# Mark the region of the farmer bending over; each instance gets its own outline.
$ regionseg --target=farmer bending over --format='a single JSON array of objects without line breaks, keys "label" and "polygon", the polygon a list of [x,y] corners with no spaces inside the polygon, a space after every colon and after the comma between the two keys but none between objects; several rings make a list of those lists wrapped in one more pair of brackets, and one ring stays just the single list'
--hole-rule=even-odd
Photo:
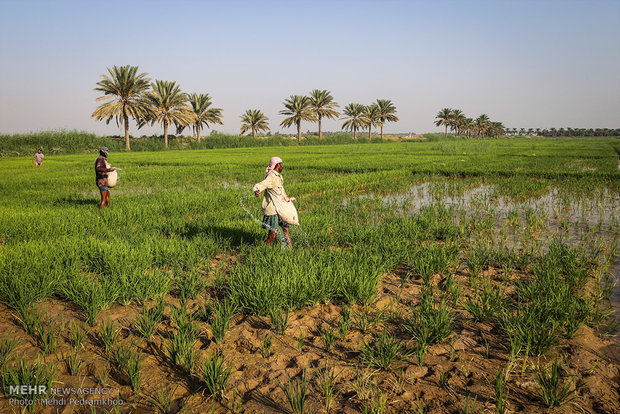
[{"label": "farmer bending over", "polygon": [[281,174],[283,167],[282,159],[278,157],[272,157],[266,171],[266,178],[261,182],[254,185],[253,190],[256,197],[260,196],[261,191],[265,190],[264,197],[262,204],[262,211],[264,216],[262,222],[262,227],[269,230],[266,245],[270,245],[276,238],[276,233],[278,224],[283,229],[285,237],[290,247],[292,247],[288,224],[281,219],[278,215],[273,200],[274,198],[279,197],[285,201],[295,201],[295,198],[289,198],[286,193],[283,187],[283,178]]},{"label": "farmer bending over", "polygon": [[109,166],[107,162],[107,158],[109,151],[107,147],[102,147],[99,151],[100,155],[95,162],[96,184],[100,191],[101,197],[101,201],[99,207],[100,210],[102,210],[104,206],[110,206],[110,193],[108,187],[108,175],[107,173],[115,170],[115,168]]}]

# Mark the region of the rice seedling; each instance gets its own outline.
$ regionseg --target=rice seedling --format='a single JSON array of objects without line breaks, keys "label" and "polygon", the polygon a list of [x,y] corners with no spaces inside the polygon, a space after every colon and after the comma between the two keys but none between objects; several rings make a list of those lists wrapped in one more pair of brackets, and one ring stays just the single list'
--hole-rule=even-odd
[{"label": "rice seedling", "polygon": [[87,333],[74,322],[76,321],[71,321],[70,328],[70,341],[71,345],[75,348],[81,348],[86,338]]},{"label": "rice seedling", "polygon": [[321,328],[321,334],[325,347],[327,351],[331,351],[333,347],[334,343],[336,339],[336,333],[334,329],[330,326],[326,325]]},{"label": "rice seedling", "polygon": [[129,378],[129,382],[133,391],[138,395],[140,394],[140,379],[142,364],[139,351],[135,350],[135,346],[132,344],[126,347],[121,344],[115,348],[114,353],[115,362],[116,362],[118,370]]},{"label": "rice seedling", "polygon": [[[42,361],[38,360],[30,364],[22,359],[16,364],[5,366],[2,372],[2,390],[5,398],[9,397],[21,399],[25,401],[29,411],[34,411],[36,401],[41,397],[40,390],[50,390],[54,382],[56,374],[55,367]],[[15,393],[12,389],[21,388],[26,385],[26,393]]]},{"label": "rice seedling", "polygon": [[41,316],[34,306],[29,305],[29,306],[22,308],[18,309],[18,318],[20,323],[26,332],[32,335],[36,335],[37,331],[40,329],[41,321]]},{"label": "rice seedling", "polygon": [[284,335],[288,326],[289,320],[289,310],[285,308],[281,309],[271,309],[269,312],[270,319],[275,332],[281,335]]},{"label": "rice seedling", "polygon": [[364,342],[360,348],[361,358],[364,363],[375,368],[378,368],[388,370],[393,363],[402,359],[403,357],[403,346],[392,336],[388,334],[385,329],[382,334],[376,335],[368,342]]},{"label": "rice seedling", "polygon": [[188,272],[180,272],[180,273],[175,282],[179,291],[181,295],[189,299],[195,299],[206,287],[206,282],[203,276],[200,272],[196,271],[190,271]]},{"label": "rice seedling", "polygon": [[496,413],[501,414],[505,413],[507,408],[507,399],[505,386],[504,373],[500,370],[498,370],[494,381],[495,399]]},{"label": "rice seedling", "polygon": [[140,335],[150,341],[152,336],[155,331],[157,324],[163,320],[163,302],[162,300],[161,305],[157,305],[149,309],[143,307],[140,314],[134,322],[134,326],[137,331]]},{"label": "rice seedling", "polygon": [[441,343],[448,339],[453,332],[453,317],[445,301],[441,301],[437,307],[433,302],[433,295],[428,291],[421,291],[419,305],[411,310],[411,317],[405,320],[405,328],[412,338],[422,344],[429,344]]},{"label": "rice seedling", "polygon": [[226,332],[229,328],[230,323],[230,319],[236,308],[231,301],[225,300],[226,301],[218,302],[215,306],[215,310],[216,314],[211,325],[212,331],[213,336],[216,343],[223,343]]},{"label": "rice seedling", "polygon": [[221,401],[229,378],[232,372],[232,367],[226,366],[223,355],[218,352],[214,352],[207,357],[202,363],[201,369],[199,375],[203,385],[207,394],[213,396],[216,401]]},{"label": "rice seedling", "polygon": [[548,369],[539,366],[536,376],[536,381],[540,388],[538,395],[545,405],[550,408],[558,407],[567,403],[578,397],[578,393],[581,388],[575,381],[571,382],[567,379],[563,373],[563,360],[556,356]]},{"label": "rice seedling", "polygon": [[300,334],[300,335],[297,339],[297,343],[299,352],[303,352],[303,347],[305,343],[306,335],[305,331],[302,327]]},{"label": "rice seedling", "polygon": [[484,279],[481,284],[483,285],[480,288],[480,283],[473,283],[475,295],[474,297],[468,297],[465,302],[462,302],[462,306],[470,313],[475,321],[487,321],[500,314],[505,306],[505,302],[501,287],[494,287],[488,279]]},{"label": "rice seedling", "polygon": [[477,412],[475,409],[476,407],[477,397],[476,395],[472,402],[470,399],[471,396],[468,393],[466,400],[464,409],[458,412],[461,414],[473,414]]},{"label": "rice seedling", "polygon": [[356,370],[356,374],[353,380],[349,384],[352,390],[356,395],[360,401],[365,401],[369,399],[371,394],[372,382],[372,378],[376,371],[372,371],[368,369],[366,369],[363,371]]},{"label": "rice seedling", "polygon": [[371,389],[371,395],[367,405],[365,405],[362,412],[365,414],[383,414],[385,411],[387,400],[387,396],[382,392],[379,389],[375,390]]},{"label": "rice seedling", "polygon": [[98,335],[99,340],[103,346],[106,353],[109,353],[116,344],[118,337],[118,329],[109,319],[101,322],[101,327],[97,335]]},{"label": "rice seedling", "polygon": [[68,355],[65,355],[63,359],[67,368],[71,376],[76,376],[80,374],[81,370],[85,363],[81,356],[79,348],[75,347],[72,351],[70,351]]},{"label": "rice seedling", "polygon": [[2,372],[4,367],[8,361],[16,347],[18,342],[14,338],[13,340],[9,339],[4,339],[0,344],[0,372]]},{"label": "rice seedling", "polygon": [[440,388],[444,388],[447,386],[449,378],[450,378],[449,373],[448,371],[445,371],[441,373],[439,377],[439,384]]},{"label": "rice seedling", "polygon": [[176,412],[175,408],[173,406],[173,396],[178,386],[173,389],[171,389],[163,384],[151,395],[144,395],[144,398],[150,403],[152,407],[157,413],[162,414],[172,414]]},{"label": "rice seedling", "polygon": [[310,389],[308,380],[306,375],[306,371],[304,370],[300,378],[294,379],[289,379],[288,384],[284,385],[277,381],[278,386],[283,392],[290,406],[292,414],[306,414],[306,404]]},{"label": "rice seedling", "polygon": [[329,413],[332,405],[339,392],[336,388],[336,381],[338,377],[342,372],[335,372],[335,369],[329,367],[329,360],[325,366],[316,370],[313,376],[316,390],[321,394],[325,401],[324,403],[326,412]]},{"label": "rice seedling", "polygon": [[48,320],[46,323],[40,323],[36,328],[35,334],[40,347],[41,347],[45,354],[50,354],[56,351],[59,345],[59,340],[61,333],[62,328],[54,326],[52,322]]},{"label": "rice seedling", "polygon": [[427,414],[428,412],[428,406],[424,404],[423,403],[419,398],[420,397],[416,396],[416,401],[413,407],[415,411],[412,411],[416,414]]},{"label": "rice seedling", "polygon": [[106,387],[108,383],[110,368],[109,362],[105,361],[102,366],[95,371],[94,375],[98,382],[102,387]]},{"label": "rice seedling", "polygon": [[197,317],[198,319],[212,325],[215,314],[215,309],[213,303],[207,300],[202,304],[198,306],[197,313]]},{"label": "rice seedling", "polygon": [[260,349],[261,354],[263,358],[267,358],[272,355],[272,338],[270,334],[266,332],[263,336],[262,345]]}]

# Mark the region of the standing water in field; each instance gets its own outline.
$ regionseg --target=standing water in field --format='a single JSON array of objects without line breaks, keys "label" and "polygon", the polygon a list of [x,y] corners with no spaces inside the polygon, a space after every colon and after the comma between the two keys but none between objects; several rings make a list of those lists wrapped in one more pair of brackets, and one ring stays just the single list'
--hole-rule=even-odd
[{"label": "standing water in field", "polygon": [[[241,207],[252,219],[254,221],[263,226],[263,224],[268,227],[269,230],[276,232],[277,237],[283,249],[289,247],[283,232],[281,228],[274,228],[264,223],[255,216],[244,204],[244,200],[255,197],[251,195],[245,196],[240,196],[239,203]],[[296,245],[301,245],[304,247],[308,247],[309,243],[306,235],[300,224],[296,226],[290,226],[289,229],[292,242]],[[292,229],[297,227],[298,231],[293,232]]]}]

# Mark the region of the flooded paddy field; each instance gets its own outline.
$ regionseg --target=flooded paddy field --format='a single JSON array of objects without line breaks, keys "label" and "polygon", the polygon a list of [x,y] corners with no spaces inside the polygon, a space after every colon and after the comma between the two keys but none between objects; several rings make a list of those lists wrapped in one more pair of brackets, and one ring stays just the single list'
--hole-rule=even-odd
[{"label": "flooded paddy field", "polygon": [[[112,206],[99,212],[91,155],[49,157],[44,172],[31,169],[26,159],[0,159],[5,175],[0,178],[0,362],[2,370],[2,412],[18,412],[31,401],[35,412],[115,412],[114,400],[120,412],[422,412],[550,412],[618,412],[619,367],[617,331],[620,174],[617,167],[618,139],[512,139],[147,153],[110,155],[110,163],[123,169],[118,187],[111,191]],[[274,154],[285,159],[284,187],[296,199],[302,227],[292,227],[293,249],[263,246],[266,233],[254,219],[261,220],[260,199],[252,198],[251,186],[263,179],[266,163]],[[57,392],[55,405],[45,405],[37,394],[20,395],[9,386],[19,384],[98,389],[107,393],[77,395],[97,406],[65,402]]]}]

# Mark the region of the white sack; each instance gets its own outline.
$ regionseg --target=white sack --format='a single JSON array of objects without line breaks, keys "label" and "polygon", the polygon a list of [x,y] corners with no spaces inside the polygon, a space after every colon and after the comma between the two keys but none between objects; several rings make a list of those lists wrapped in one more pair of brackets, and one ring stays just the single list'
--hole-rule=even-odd
[{"label": "white sack", "polygon": [[[108,172],[108,187],[110,187],[111,188],[116,186],[118,178],[118,174],[117,174],[116,170],[114,171]],[[106,168],[111,168],[110,163],[109,165],[106,161]]]},{"label": "white sack", "polygon": [[285,201],[279,197],[272,197],[273,202],[277,213],[281,219],[281,220],[290,225],[299,225],[298,214],[295,206],[292,201]]}]

